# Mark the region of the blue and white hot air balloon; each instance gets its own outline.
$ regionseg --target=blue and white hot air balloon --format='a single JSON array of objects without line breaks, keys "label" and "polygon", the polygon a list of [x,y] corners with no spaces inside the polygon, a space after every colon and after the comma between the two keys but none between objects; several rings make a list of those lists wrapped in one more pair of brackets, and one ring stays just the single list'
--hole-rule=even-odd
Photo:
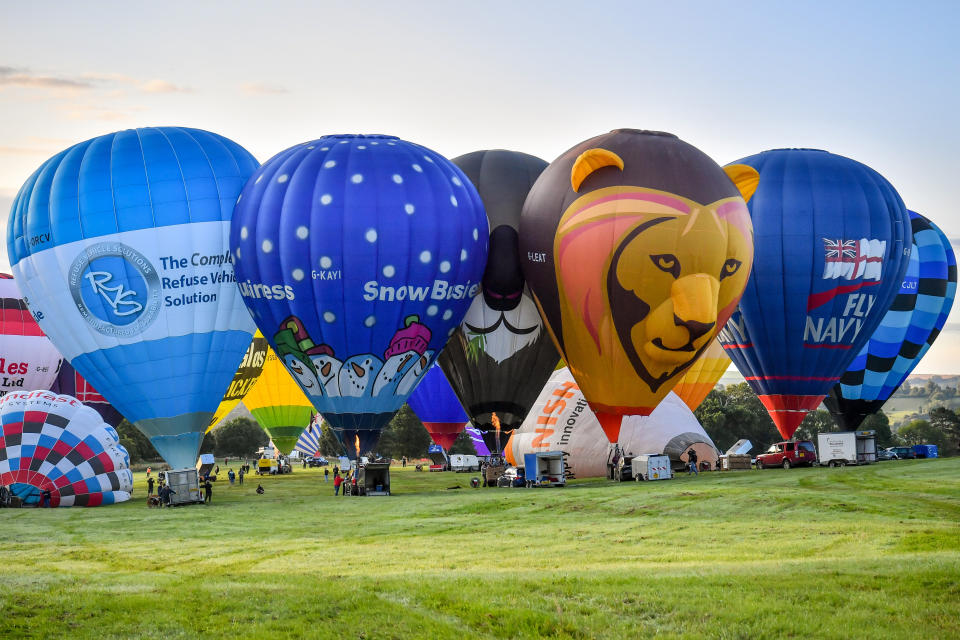
[{"label": "blue and white hot air balloon", "polygon": [[461,320],[478,290],[487,255],[488,229],[482,202],[467,177],[446,158],[424,147],[389,136],[338,135],[290,147],[265,163],[247,183],[235,212],[231,237],[240,289],[260,329],[319,412],[323,414],[352,456],[373,449],[383,428],[414,389]]},{"label": "blue and white hot air balloon", "polygon": [[77,144],[49,159],[27,180],[14,201],[8,228],[8,249],[16,281],[40,326],[75,369],[142,432],[173,468],[193,467],[205,429],[251,341],[255,327],[236,287],[228,244],[230,218],[241,189],[258,164],[251,154],[235,143],[219,135],[196,129],[160,127],[119,131]]},{"label": "blue and white hot air balloon", "polygon": [[945,323],[955,296],[957,280],[956,259],[949,240],[935,224],[920,214],[910,211],[913,245],[909,267],[898,294],[870,339],[837,383],[833,386],[824,402],[842,429],[856,430],[868,415],[879,410],[907,378],[936,339]]}]

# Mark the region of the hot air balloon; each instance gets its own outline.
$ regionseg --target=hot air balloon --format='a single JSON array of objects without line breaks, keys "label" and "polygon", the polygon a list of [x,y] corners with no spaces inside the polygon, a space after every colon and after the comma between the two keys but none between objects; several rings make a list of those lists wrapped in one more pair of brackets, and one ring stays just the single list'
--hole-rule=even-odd
[{"label": "hot air balloon", "polygon": [[687,370],[679,380],[673,389],[674,393],[684,401],[691,411],[695,411],[721,378],[729,367],[731,360],[718,341],[714,340],[699,358]]},{"label": "hot air balloon", "polygon": [[916,366],[944,325],[953,302],[957,279],[955,256],[948,239],[938,227],[921,215],[910,211],[913,245],[908,269],[898,293],[876,330],[824,401],[840,427],[849,430],[856,430],[866,417],[880,409]]},{"label": "hot air balloon", "polygon": [[[525,453],[563,451],[568,477],[579,478],[607,476],[608,446],[600,425],[568,369],[563,369],[552,374],[521,427],[513,433],[505,452],[507,460],[513,464],[522,463]],[[707,462],[715,469],[718,458],[716,447],[687,405],[674,393],[670,391],[649,416],[624,417],[618,441],[619,449],[627,455],[652,454],[666,454],[677,467],[686,467],[688,450],[695,449],[699,462]]]},{"label": "hot air balloon", "polygon": [[383,428],[413,390],[460,321],[476,292],[487,252],[487,225],[480,198],[464,174],[454,164],[427,148],[389,136],[330,136],[292,147],[266,162],[247,184],[236,209],[231,236],[240,289],[262,333],[349,452],[372,450]]},{"label": "hot air balloon", "polygon": [[477,456],[490,456],[491,454],[479,429],[470,426],[466,426],[465,431],[470,438]]},{"label": "hot air balloon", "polygon": [[321,417],[317,413],[311,420],[310,424],[303,430],[298,439],[294,448],[303,454],[308,457],[314,457],[319,451],[321,432]]},{"label": "hot air balloon", "polygon": [[[649,415],[706,348],[735,308],[751,268],[753,247],[749,216],[741,194],[722,168],[699,150],[668,133],[622,129],[581,142],[554,161],[537,180],[524,205],[519,249],[524,272],[556,344],[611,442],[617,442],[622,415]],[[750,176],[756,171],[739,166],[728,173]]]},{"label": "hot air balloon", "polygon": [[[484,433],[488,447],[498,452],[512,430],[520,425],[534,400],[558,362],[559,356],[545,328],[525,282],[520,265],[519,238],[520,215],[524,201],[532,185],[547,165],[545,161],[523,153],[501,150],[472,152],[453,160],[476,187],[484,204],[490,229],[488,257],[479,295],[474,298],[463,321],[439,356],[438,361],[472,422]],[[495,441],[494,413],[499,422],[502,440],[499,446]]]},{"label": "hot air balloon", "polygon": [[261,333],[257,331],[240,364],[229,387],[223,397],[205,432],[210,433],[242,400],[255,383],[262,371],[268,348],[268,343]]},{"label": "hot air balloon", "polygon": [[457,397],[438,364],[434,364],[427,373],[408,399],[409,406],[419,417],[434,443],[446,450],[450,449],[456,439],[466,426],[468,419]]},{"label": "hot air balloon", "polygon": [[72,397],[45,391],[14,391],[0,399],[0,419],[2,434],[0,441],[0,486],[6,486],[26,504],[39,504],[44,491],[50,491],[49,506],[94,506],[125,501],[130,498],[133,482],[128,453],[119,441],[117,432],[102,420],[97,412]]},{"label": "hot air balloon", "polygon": [[49,390],[56,380],[61,362],[60,354],[31,315],[12,276],[8,274],[0,274],[0,359],[0,396],[14,390]]},{"label": "hot air balloon", "polygon": [[740,160],[736,166],[746,165],[759,171],[756,189],[748,203],[753,223],[757,252],[755,266],[737,311],[720,334],[721,344],[768,410],[783,438],[790,438],[808,411],[816,408],[872,334],[899,289],[909,262],[911,234],[907,212],[897,192],[882,176],[859,162],[823,151],[800,149],[771,150]]},{"label": "hot air balloon", "polygon": [[261,374],[243,400],[244,404],[271,439],[278,450],[288,456],[295,447],[302,432],[312,421],[314,413],[311,403],[288,373],[283,363],[272,350],[268,350]]},{"label": "hot air balloon", "polygon": [[67,362],[62,362],[57,378],[51,388],[52,393],[74,397],[87,406],[95,410],[107,424],[116,428],[125,417],[115,408]]},{"label": "hot air balloon", "polygon": [[27,180],[15,199],[8,228],[8,248],[14,272],[31,312],[63,356],[115,407],[145,434],[159,453],[174,468],[193,467],[205,431],[248,346],[255,327],[236,287],[228,244],[229,221],[242,186],[258,164],[240,145],[218,135],[197,129],[160,127],[120,131],[82,142],[52,157]]}]

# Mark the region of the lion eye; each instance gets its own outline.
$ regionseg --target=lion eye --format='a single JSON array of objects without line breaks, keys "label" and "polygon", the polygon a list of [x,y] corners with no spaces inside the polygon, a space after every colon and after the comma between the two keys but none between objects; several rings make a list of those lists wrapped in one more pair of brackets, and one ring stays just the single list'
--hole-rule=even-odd
[{"label": "lion eye", "polygon": [[672,254],[658,254],[650,256],[651,260],[658,269],[671,274],[675,278],[679,278],[680,274],[680,263],[676,256]]},{"label": "lion eye", "polygon": [[739,260],[731,258],[726,261],[721,269],[719,280],[721,280],[733,275],[738,271],[742,264],[743,263]]}]

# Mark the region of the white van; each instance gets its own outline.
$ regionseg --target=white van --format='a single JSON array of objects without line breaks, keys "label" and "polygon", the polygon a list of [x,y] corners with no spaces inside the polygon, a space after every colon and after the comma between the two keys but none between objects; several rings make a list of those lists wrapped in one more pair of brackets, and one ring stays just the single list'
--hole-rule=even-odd
[{"label": "white van", "polygon": [[453,472],[463,472],[480,471],[480,461],[476,455],[462,454],[452,454],[450,457],[450,467]]}]

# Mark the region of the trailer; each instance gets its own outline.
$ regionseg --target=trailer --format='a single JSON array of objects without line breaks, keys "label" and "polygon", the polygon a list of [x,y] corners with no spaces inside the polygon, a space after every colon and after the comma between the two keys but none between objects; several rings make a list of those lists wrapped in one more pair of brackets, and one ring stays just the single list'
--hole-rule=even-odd
[{"label": "trailer", "polygon": [[[210,476],[215,466],[215,460],[213,454],[200,454],[197,465],[198,474],[201,478]],[[215,479],[214,475],[211,479]]]},{"label": "trailer", "polygon": [[831,467],[851,465],[868,464],[876,462],[876,450],[875,431],[858,431],[854,432],[818,433],[818,456],[819,464]]},{"label": "trailer", "polygon": [[188,469],[171,470],[165,471],[165,481],[173,491],[170,497],[170,505],[194,504],[203,502],[203,496],[200,490],[198,470],[194,468],[186,468]]},{"label": "trailer", "polygon": [[480,471],[480,463],[479,459],[476,455],[462,454],[454,454],[450,456],[450,467],[453,472],[461,472]]},{"label": "trailer", "polygon": [[719,465],[721,470],[748,470],[752,469],[752,465],[750,453],[753,447],[752,442],[748,439],[740,439],[722,455],[719,458]]},{"label": "trailer", "polygon": [[631,474],[634,480],[638,481],[671,479],[673,477],[670,458],[666,455],[654,454],[641,454],[643,455],[634,456],[631,461]]},{"label": "trailer", "polygon": [[525,486],[530,487],[565,487],[565,465],[562,451],[553,451],[548,452],[528,453],[524,455],[524,468]]},{"label": "trailer", "polygon": [[431,461],[432,463],[429,468],[431,472],[435,471],[439,472],[449,470],[451,466],[450,463],[450,459],[447,454],[440,445],[433,444],[428,447],[427,456]]},{"label": "trailer", "polygon": [[387,460],[386,462],[369,462],[364,465],[360,466],[358,480],[357,484],[359,495],[364,496],[390,496],[390,464]]},{"label": "trailer", "polygon": [[938,458],[938,449],[937,445],[923,444],[912,446],[912,450],[916,458]]}]

